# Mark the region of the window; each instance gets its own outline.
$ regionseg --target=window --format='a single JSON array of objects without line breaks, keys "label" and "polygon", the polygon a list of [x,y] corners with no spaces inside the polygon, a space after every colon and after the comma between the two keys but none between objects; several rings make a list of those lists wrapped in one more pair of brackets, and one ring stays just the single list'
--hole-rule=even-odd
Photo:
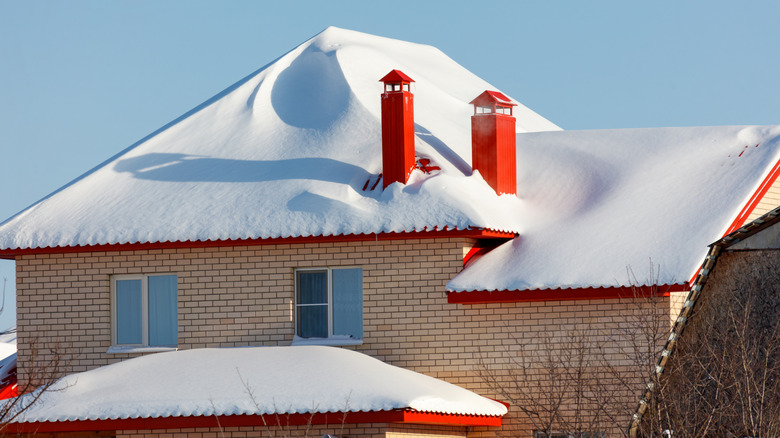
[{"label": "window", "polygon": [[177,275],[123,275],[112,277],[111,303],[112,321],[112,345],[118,347],[174,347],[178,344],[177,323]]},{"label": "window", "polygon": [[296,295],[295,302],[296,337],[306,339],[329,339],[342,343],[351,343],[362,340],[362,268],[346,268],[332,269],[325,268],[321,269],[300,269],[295,272]]}]

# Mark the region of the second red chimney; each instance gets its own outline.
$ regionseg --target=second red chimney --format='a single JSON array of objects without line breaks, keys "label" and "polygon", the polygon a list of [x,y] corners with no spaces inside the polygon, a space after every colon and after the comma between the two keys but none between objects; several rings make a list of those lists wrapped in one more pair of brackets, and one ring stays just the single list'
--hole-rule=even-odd
[{"label": "second red chimney", "polygon": [[383,189],[395,182],[406,183],[411,172],[415,166],[413,95],[410,90],[410,83],[415,81],[399,70],[393,70],[379,81],[384,82],[384,92],[381,99],[382,147],[383,169]]},{"label": "second red chimney", "polygon": [[508,97],[497,91],[485,91],[471,102],[474,106],[474,114],[471,119],[472,131],[472,166],[474,170],[478,170],[487,183],[499,194],[516,194],[516,120],[512,114],[514,104]]}]

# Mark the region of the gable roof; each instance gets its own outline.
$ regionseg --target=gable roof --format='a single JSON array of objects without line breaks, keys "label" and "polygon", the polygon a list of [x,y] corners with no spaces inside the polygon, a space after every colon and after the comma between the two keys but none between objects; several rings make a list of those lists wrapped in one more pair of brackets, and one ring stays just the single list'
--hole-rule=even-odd
[{"label": "gable roof", "polygon": [[513,106],[517,106],[506,96],[500,92],[490,90],[486,90],[470,102],[469,103],[473,105],[484,105],[496,103]]},{"label": "gable roof", "polygon": [[383,82],[416,82],[407,75],[401,71],[394,68],[392,71],[383,77],[378,81]]},{"label": "gable roof", "polygon": [[[42,423],[48,423],[44,430],[67,430],[72,427],[62,423],[114,420],[159,419],[176,417],[275,416],[302,414],[347,413],[346,421],[351,423],[350,414],[362,419],[361,413],[410,410],[420,413],[461,416],[500,417],[507,412],[506,406],[449,383],[421,374],[386,364],[365,354],[341,348],[317,346],[261,347],[186,350],[148,355],[64,377],[43,394],[39,400],[13,421],[18,424],[31,423],[40,428]],[[336,423],[343,419],[343,415],[333,415]],[[27,406],[23,398],[18,405]],[[33,393],[24,397],[31,398],[38,395]]]},{"label": "gable roof", "polygon": [[[471,167],[470,101],[492,87],[432,47],[383,38],[335,28],[328,29],[0,225],[0,257],[8,257],[25,250],[111,245],[241,241],[257,239],[300,238],[482,229],[520,235],[470,264],[446,286],[454,293],[612,287],[633,284],[685,285],[698,269],[708,243],[725,234],[734,223],[739,224],[752,201],[776,175],[780,150],[779,127],[659,128],[565,132],[522,105],[513,108],[517,123],[517,196],[497,195]],[[414,170],[408,183],[381,188],[380,77],[398,69],[414,78],[416,153],[435,171]],[[657,278],[647,279],[650,264],[658,266]]]},{"label": "gable roof", "polygon": [[[0,250],[132,243],[202,241],[405,232],[480,228],[513,233],[517,227],[517,198],[496,195],[479,175],[470,175],[470,99],[491,86],[434,48],[330,27],[283,56],[44,199],[0,225]],[[376,182],[382,172],[380,111],[382,87],[377,80],[396,68],[415,78],[416,153],[442,170],[432,174],[414,171],[407,185],[395,184],[384,190]],[[515,110],[519,131],[560,129],[523,106]]]},{"label": "gable roof", "polygon": [[[664,285],[685,284],[694,276],[706,254],[708,244],[726,233],[754,195],[777,174],[780,155],[780,126],[764,127],[714,127],[571,131],[519,134],[517,138],[518,196],[522,200],[520,235],[473,262],[447,284],[449,291],[512,291],[604,287],[659,284]],[[656,277],[648,279],[653,265]]]}]

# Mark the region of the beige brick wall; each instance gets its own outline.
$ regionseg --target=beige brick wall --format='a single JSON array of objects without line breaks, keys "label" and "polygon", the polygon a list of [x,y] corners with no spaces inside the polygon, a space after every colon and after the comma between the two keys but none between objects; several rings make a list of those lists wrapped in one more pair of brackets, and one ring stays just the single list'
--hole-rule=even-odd
[{"label": "beige brick wall", "polygon": [[308,426],[295,426],[278,428],[252,427],[205,428],[156,430],[132,430],[118,431],[117,438],[222,438],[278,437],[301,438],[307,437],[320,438],[325,433],[340,437],[393,438],[462,438],[467,436],[468,427],[447,427],[431,425],[388,424],[369,424],[353,425],[347,424],[342,427],[341,425],[322,426],[318,425]]},{"label": "beige brick wall", "polygon": [[325,433],[341,437],[347,436],[352,437],[385,438],[386,424],[365,424],[361,425],[344,425],[343,430],[341,425],[329,426],[314,425],[310,426],[290,426],[279,428],[267,428],[262,426],[252,427],[199,428],[155,430],[131,430],[117,431],[116,438],[252,438],[275,438],[279,437],[294,438],[321,438]]},{"label": "beige brick wall", "polygon": [[[259,345],[289,345],[293,336],[294,268],[362,265],[364,280],[364,344],[353,348],[390,363],[452,382],[479,393],[516,404],[529,401],[512,389],[518,383],[534,394],[545,392],[545,379],[564,366],[573,369],[571,350],[583,351],[591,368],[608,374],[635,368],[637,350],[642,350],[643,336],[637,334],[648,315],[662,312],[668,320],[670,300],[599,300],[467,305],[447,304],[444,284],[461,269],[464,246],[471,245],[469,239],[454,239],[356,242],[42,255],[24,256],[17,259],[19,373],[23,381],[27,376],[36,338],[41,343],[65,343],[74,356],[69,371],[84,371],[136,355],[106,354],[110,344],[110,276],[118,274],[175,272],[179,279],[179,348],[190,348]],[[518,429],[519,436],[530,436],[531,427],[516,405],[505,419],[505,430]],[[628,400],[625,416],[633,409],[640,384],[611,393],[612,400]],[[494,429],[471,429],[469,436],[494,436]],[[509,394],[502,394],[496,387],[509,388]],[[596,361],[603,357],[609,359],[608,365]],[[496,377],[495,386],[487,381]]]},{"label": "beige brick wall", "polygon": [[769,189],[765,195],[758,204],[745,223],[748,223],[777,207],[780,206],[780,178],[777,179]]}]

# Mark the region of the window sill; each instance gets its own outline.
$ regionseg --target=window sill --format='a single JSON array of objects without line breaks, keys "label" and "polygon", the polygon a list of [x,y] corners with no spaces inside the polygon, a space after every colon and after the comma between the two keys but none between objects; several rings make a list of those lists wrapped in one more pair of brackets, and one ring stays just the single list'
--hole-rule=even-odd
[{"label": "window sill", "polygon": [[139,346],[111,346],[106,353],[109,354],[115,354],[138,353],[148,353],[165,352],[176,351],[179,349],[176,347],[161,347]]},{"label": "window sill", "polygon": [[290,346],[313,345],[338,346],[363,345],[363,339],[357,339],[349,337],[314,338],[303,338],[295,336]]}]

